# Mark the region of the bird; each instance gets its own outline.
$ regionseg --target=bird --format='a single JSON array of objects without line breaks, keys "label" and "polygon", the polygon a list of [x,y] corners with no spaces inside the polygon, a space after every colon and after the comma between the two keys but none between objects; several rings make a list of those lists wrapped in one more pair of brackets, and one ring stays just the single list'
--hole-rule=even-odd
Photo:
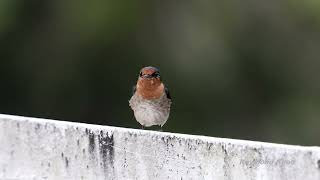
[{"label": "bird", "polygon": [[149,127],[157,125],[161,127],[160,131],[162,131],[162,126],[165,124],[169,117],[172,100],[170,93],[167,87],[163,83],[158,68],[150,66],[146,66],[148,67],[143,67],[140,71],[138,79],[136,85],[133,86],[133,95],[129,101],[129,105],[133,111],[136,120],[141,124],[142,128]]}]

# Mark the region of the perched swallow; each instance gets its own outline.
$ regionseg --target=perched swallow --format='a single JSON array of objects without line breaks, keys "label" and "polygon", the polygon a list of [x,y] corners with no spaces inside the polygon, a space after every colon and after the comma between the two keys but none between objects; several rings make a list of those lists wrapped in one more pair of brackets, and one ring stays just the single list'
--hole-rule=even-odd
[{"label": "perched swallow", "polygon": [[161,81],[160,73],[158,69],[154,67],[143,67],[140,72],[137,83],[133,88],[133,95],[129,101],[130,106],[134,112],[134,115],[137,121],[142,125],[142,129],[145,127],[149,127],[155,125],[159,125],[161,128],[165,124],[169,117],[171,104],[172,102],[171,97],[169,91]]}]

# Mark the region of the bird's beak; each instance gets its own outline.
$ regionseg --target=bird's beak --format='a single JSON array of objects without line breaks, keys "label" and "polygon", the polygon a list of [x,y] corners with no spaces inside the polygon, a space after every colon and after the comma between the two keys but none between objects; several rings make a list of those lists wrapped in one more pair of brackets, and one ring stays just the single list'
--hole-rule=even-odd
[{"label": "bird's beak", "polygon": [[152,75],[146,74],[142,76],[142,78],[151,79],[152,77]]}]

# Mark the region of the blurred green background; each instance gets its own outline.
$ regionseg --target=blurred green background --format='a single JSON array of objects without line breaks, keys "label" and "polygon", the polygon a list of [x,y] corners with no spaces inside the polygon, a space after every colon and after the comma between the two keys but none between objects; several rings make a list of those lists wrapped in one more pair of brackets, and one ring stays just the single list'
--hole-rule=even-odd
[{"label": "blurred green background", "polygon": [[133,114],[128,105],[132,88],[136,81],[140,68],[149,65],[159,67],[163,79],[170,89],[174,102],[170,118],[164,127],[164,131],[281,143],[308,145],[320,145],[320,85],[319,81],[320,69],[320,0],[284,0],[258,1],[254,0],[204,1],[111,1],[93,0],[89,1],[61,0],[0,0],[0,47],[1,51],[0,92],[0,113],[29,116],[125,127],[140,128],[139,124],[133,119]]}]

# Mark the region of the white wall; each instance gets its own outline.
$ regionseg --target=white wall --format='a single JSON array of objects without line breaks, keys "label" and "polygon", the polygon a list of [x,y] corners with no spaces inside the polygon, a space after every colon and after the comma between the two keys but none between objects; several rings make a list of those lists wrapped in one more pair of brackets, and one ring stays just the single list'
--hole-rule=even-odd
[{"label": "white wall", "polygon": [[231,179],[240,180],[259,179],[272,180],[277,179],[300,180],[320,180],[320,147],[305,147],[237,140],[199,136],[168,133],[103,126],[23,117],[4,115],[0,115],[0,179],[79,179],[171,179]]}]

